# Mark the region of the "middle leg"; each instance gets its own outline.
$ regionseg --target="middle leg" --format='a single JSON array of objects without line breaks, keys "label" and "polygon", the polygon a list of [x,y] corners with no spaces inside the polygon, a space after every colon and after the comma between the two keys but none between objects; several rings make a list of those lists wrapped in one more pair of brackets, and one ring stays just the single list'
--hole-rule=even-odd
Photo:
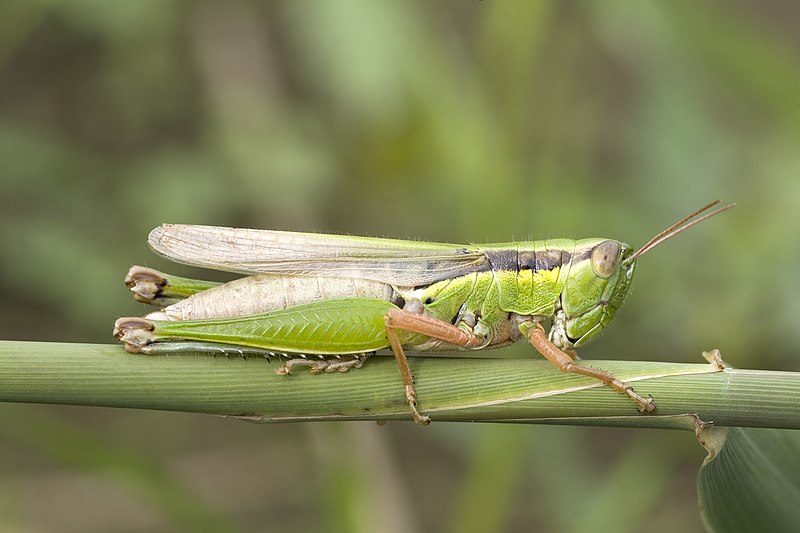
[{"label": "middle leg", "polygon": [[390,309],[384,317],[384,322],[388,339],[398,365],[405,387],[405,395],[415,422],[425,425],[430,424],[430,418],[419,413],[417,409],[417,401],[413,375],[396,331],[404,331],[423,335],[444,341],[463,348],[472,348],[480,346],[483,342],[481,338],[442,320],[401,309]]}]

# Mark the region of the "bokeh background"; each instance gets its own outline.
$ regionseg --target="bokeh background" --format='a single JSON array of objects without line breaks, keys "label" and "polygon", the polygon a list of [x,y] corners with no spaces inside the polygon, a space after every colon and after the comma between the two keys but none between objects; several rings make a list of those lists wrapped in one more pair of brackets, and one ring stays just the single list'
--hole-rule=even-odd
[{"label": "bokeh background", "polygon": [[[700,350],[717,347],[734,367],[798,370],[800,245],[800,3],[774,0],[636,2],[307,0],[292,2],[146,0],[102,1],[5,0],[0,6],[0,338],[107,343],[115,317],[143,313],[121,284],[128,266],[136,263],[196,276],[200,272],[169,265],[145,247],[147,231],[165,221],[469,242],[552,237],[609,236],[637,245],[684,214],[717,197],[739,202],[737,207],[643,257],[627,305],[607,332],[581,353],[586,357],[700,362]],[[704,453],[690,434],[651,430],[450,424],[419,428],[410,423],[259,425],[198,415],[92,408],[4,405],[0,407],[0,525],[3,531],[169,531],[173,530],[278,531],[702,531],[695,495],[695,475]]]}]

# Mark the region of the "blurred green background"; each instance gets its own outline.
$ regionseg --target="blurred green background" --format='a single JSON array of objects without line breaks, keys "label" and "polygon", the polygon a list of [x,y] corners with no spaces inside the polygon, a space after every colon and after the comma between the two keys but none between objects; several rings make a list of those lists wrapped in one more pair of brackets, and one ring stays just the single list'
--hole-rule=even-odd
[{"label": "blurred green background", "polygon": [[[101,1],[5,0],[0,12],[0,338],[108,343],[115,317],[143,313],[121,284],[126,270],[134,262],[196,277],[200,272],[167,264],[145,247],[147,231],[165,221],[471,242],[553,237],[609,236],[638,245],[673,221],[718,196],[740,207],[677,238],[642,259],[626,306],[606,333],[582,352],[584,357],[700,362],[700,351],[718,346],[729,363],[740,367],[797,370],[800,245],[800,3],[772,0],[637,2],[473,1]],[[305,531],[702,531],[695,496],[696,469],[705,454],[690,434],[663,431],[455,424],[320,424],[264,426],[197,415],[90,408],[2,405],[0,414],[0,529],[8,531],[163,531],[176,530]]]}]

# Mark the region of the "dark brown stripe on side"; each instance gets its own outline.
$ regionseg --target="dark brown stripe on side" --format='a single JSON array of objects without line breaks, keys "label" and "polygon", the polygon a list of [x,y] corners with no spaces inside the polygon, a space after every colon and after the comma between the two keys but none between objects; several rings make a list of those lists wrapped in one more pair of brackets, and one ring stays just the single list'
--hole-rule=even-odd
[{"label": "dark brown stripe on side", "polygon": [[546,250],[537,250],[536,253],[537,271],[542,270],[552,270],[556,268],[560,268],[564,265],[569,263],[571,254],[567,250],[553,249],[548,249]]},{"label": "dark brown stripe on side", "polygon": [[543,250],[521,249],[521,250],[509,249],[495,250],[485,250],[488,261],[491,265],[493,270],[498,271],[502,270],[516,272],[529,269],[535,272],[552,270],[570,262],[572,254],[568,251],[557,249]]},{"label": "dark brown stripe on side", "polygon": [[487,250],[484,252],[491,266],[493,271],[518,271],[518,249],[495,249],[493,250]]},{"label": "dark brown stripe on side", "polygon": [[576,261],[576,263],[589,259],[595,247],[591,247],[587,248],[585,247],[580,249],[576,250],[574,254],[572,254],[572,259]]}]

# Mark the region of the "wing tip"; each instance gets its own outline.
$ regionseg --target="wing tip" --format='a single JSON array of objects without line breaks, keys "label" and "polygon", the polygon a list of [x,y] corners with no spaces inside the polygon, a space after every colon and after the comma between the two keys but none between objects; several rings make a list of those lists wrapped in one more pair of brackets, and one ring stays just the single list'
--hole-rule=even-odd
[{"label": "wing tip", "polygon": [[148,236],[147,240],[148,244],[151,248],[155,249],[158,244],[161,240],[164,233],[166,229],[167,224],[163,224],[158,226],[151,230]]},{"label": "wing tip", "polygon": [[152,229],[149,234],[147,240],[149,247],[159,255],[171,260],[179,262],[187,262],[191,264],[197,264],[196,257],[197,250],[192,248],[202,248],[201,244],[207,241],[202,230],[209,227],[186,224],[165,223]]},{"label": "wing tip", "polygon": [[151,230],[148,236],[147,240],[149,247],[158,253],[162,253],[165,249],[165,241],[169,239],[170,235],[173,234],[176,227],[181,226],[178,224],[174,224],[164,223]]}]

